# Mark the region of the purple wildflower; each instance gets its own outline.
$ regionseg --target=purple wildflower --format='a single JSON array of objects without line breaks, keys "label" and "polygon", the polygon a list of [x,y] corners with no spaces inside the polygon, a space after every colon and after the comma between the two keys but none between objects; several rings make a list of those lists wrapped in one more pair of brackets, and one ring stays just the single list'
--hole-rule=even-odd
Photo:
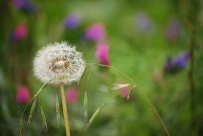
[{"label": "purple wildflower", "polygon": [[172,60],[171,57],[168,57],[166,62],[165,65],[165,71],[170,72],[174,72],[180,69],[182,69],[186,67],[188,61],[190,56],[190,52],[188,51],[185,52],[181,54],[177,57],[176,56],[175,60]]},{"label": "purple wildflower", "polygon": [[174,66],[176,67],[185,68],[187,64],[187,62],[190,56],[190,53],[191,52],[187,51],[183,53],[178,56],[174,61]]},{"label": "purple wildflower", "polygon": [[79,25],[80,21],[80,16],[78,14],[74,13],[71,14],[64,19],[64,23],[63,23],[66,28],[75,28]]},{"label": "purple wildflower", "polygon": [[106,37],[105,27],[103,23],[98,22],[89,26],[85,29],[85,38],[87,38],[89,40],[96,41],[94,42],[100,43],[104,42],[104,41]]},{"label": "purple wildflower", "polygon": [[31,12],[35,12],[37,8],[37,6],[33,3],[28,0],[13,0],[13,3],[15,7],[24,11]]}]

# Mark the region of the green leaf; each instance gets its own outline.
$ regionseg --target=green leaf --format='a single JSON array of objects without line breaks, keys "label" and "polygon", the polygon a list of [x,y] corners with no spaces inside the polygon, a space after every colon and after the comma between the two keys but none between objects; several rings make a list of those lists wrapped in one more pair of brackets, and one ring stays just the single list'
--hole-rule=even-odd
[{"label": "green leaf", "polygon": [[103,106],[103,105],[99,107],[94,113],[86,125],[84,129],[85,132],[86,130],[92,122],[96,117],[101,110]]},{"label": "green leaf", "polygon": [[59,132],[60,134],[60,128],[59,130],[60,126],[59,128],[60,124],[59,126],[60,122],[60,111],[59,102],[57,94],[56,95],[56,113],[57,121]]},{"label": "green leaf", "polygon": [[85,91],[84,98],[84,118],[85,124],[87,122],[88,118],[88,113],[87,115],[88,110],[87,112],[88,108],[88,102],[87,93]]},{"label": "green leaf", "polygon": [[81,78],[79,80],[77,86],[79,84],[81,80],[84,76],[85,73],[87,69],[87,67],[86,67],[82,74]]}]

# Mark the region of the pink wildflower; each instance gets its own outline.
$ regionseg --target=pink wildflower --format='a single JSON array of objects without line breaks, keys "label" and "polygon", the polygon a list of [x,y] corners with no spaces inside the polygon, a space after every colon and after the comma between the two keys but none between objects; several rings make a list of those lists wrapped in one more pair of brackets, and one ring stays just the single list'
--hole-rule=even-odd
[{"label": "pink wildflower", "polygon": [[67,102],[73,103],[74,102],[78,99],[78,89],[77,91],[76,87],[70,87],[66,92],[66,98]]},{"label": "pink wildflower", "polygon": [[103,44],[98,44],[97,47],[96,54],[96,58],[101,62],[106,65],[109,65],[110,64],[108,52],[109,51],[109,47],[107,45]]},{"label": "pink wildflower", "polygon": [[96,23],[95,23],[89,26],[85,29],[85,38],[88,38],[86,39],[91,40],[97,42],[102,42],[104,41],[106,36],[105,27],[103,23],[99,22],[98,22]]},{"label": "pink wildflower", "polygon": [[14,31],[13,36],[15,42],[20,40],[26,37],[28,32],[28,30],[26,24],[22,23],[20,23],[16,28]]},{"label": "pink wildflower", "polygon": [[22,103],[28,103],[30,99],[29,92],[28,88],[25,86],[20,86],[19,88],[18,86],[17,95],[16,93],[16,98],[17,102]]}]

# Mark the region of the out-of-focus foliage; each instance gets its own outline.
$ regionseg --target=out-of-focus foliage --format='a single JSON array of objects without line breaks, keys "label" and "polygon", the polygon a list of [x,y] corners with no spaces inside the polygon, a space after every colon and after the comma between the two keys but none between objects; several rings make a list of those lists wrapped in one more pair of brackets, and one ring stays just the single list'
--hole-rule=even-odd
[{"label": "out-of-focus foliage", "polygon": [[[32,63],[37,51],[44,46],[50,43],[66,41],[75,46],[78,50],[82,52],[87,63],[101,63],[108,64],[124,73],[134,80],[137,84],[149,98],[165,123],[171,135],[189,136],[198,135],[203,135],[203,83],[203,2],[199,0],[144,0],[140,1],[136,0],[76,0],[72,1],[60,0],[5,0],[0,2],[0,55],[0,132],[2,136],[9,136],[14,135],[16,128],[20,121],[20,115],[26,102],[33,97],[43,84],[37,80],[33,75],[33,68]],[[113,90],[114,83],[130,84],[131,82],[119,73],[110,68],[95,66],[92,69],[88,66],[84,76],[81,80],[79,85],[74,84],[74,89],[70,90],[70,86],[65,86],[68,105],[71,135],[74,136],[81,132],[85,126],[84,115],[84,98],[85,90],[87,94],[86,102],[88,118],[89,120],[94,112],[104,103],[105,103],[86,131],[81,133],[81,135],[94,136],[162,136],[166,134],[159,120],[147,101],[136,88],[132,90],[132,95],[128,101],[125,100],[130,89]],[[64,123],[62,113],[58,129],[57,115],[55,107],[56,103],[56,94],[60,95],[59,87],[48,85],[39,95],[30,125],[26,129],[26,123],[23,130],[27,130],[27,134],[31,136],[36,136],[45,135],[43,128],[43,122],[41,118],[41,107],[46,118],[49,136],[61,135],[65,135]],[[32,104],[30,104],[24,114],[24,121],[27,122]],[[177,55],[185,52],[189,53],[189,57],[181,57]],[[101,45],[107,46],[108,50],[103,51],[97,47]],[[192,33],[191,26],[194,27],[195,34],[191,44]],[[62,110],[61,103],[59,103],[61,111]],[[194,47],[192,47],[194,41]]]}]

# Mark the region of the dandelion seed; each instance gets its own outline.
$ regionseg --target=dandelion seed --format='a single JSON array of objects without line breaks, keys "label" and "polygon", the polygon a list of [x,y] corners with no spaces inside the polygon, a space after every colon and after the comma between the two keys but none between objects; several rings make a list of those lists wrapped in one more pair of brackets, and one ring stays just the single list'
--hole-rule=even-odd
[{"label": "dandelion seed", "polygon": [[82,57],[82,53],[76,51],[75,47],[70,46],[65,42],[61,42],[63,43],[59,43],[51,44],[38,51],[37,55],[34,61],[34,73],[37,78],[43,82],[45,82],[49,81],[49,84],[56,85],[71,84],[71,83],[79,81],[82,74],[85,69],[85,62]]}]

